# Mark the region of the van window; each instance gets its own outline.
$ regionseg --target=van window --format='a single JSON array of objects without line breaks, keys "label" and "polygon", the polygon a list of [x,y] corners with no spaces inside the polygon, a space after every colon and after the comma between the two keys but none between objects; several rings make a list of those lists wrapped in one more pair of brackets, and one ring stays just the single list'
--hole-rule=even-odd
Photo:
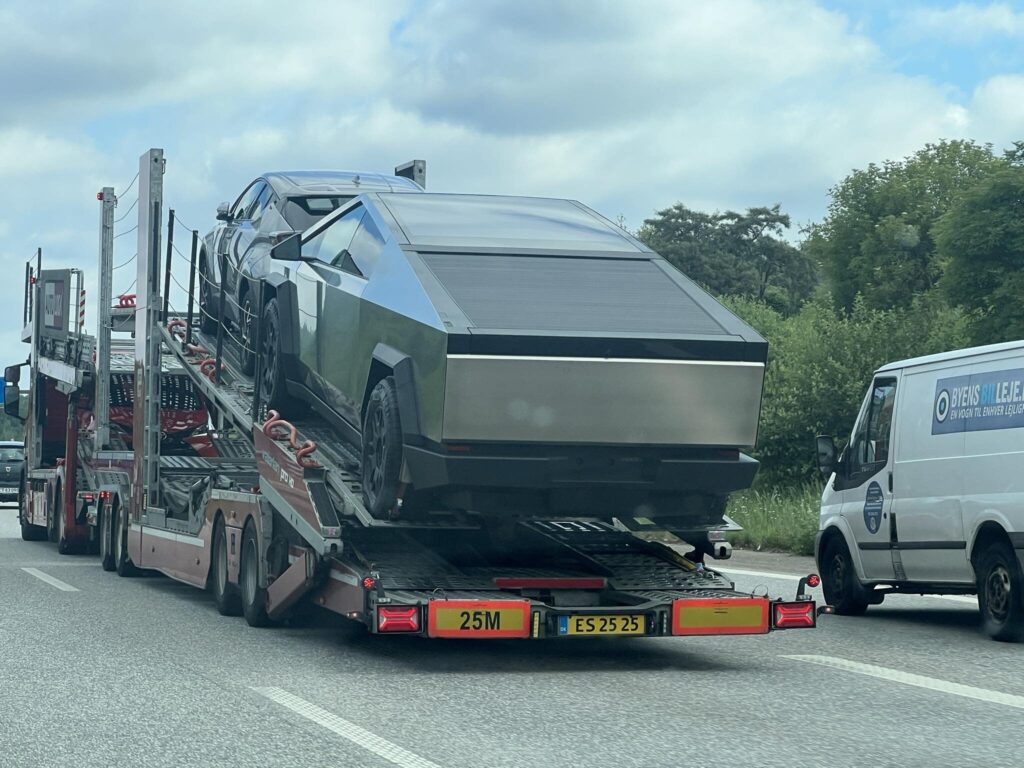
[{"label": "van window", "polygon": [[868,472],[872,473],[883,466],[888,460],[891,436],[891,429],[896,390],[896,383],[893,379],[875,380],[851,443],[850,475],[858,475]]}]

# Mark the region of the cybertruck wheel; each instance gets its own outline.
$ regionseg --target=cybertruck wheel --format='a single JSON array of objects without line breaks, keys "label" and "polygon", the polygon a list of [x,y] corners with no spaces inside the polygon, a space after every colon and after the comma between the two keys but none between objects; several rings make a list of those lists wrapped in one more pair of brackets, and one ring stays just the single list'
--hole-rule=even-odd
[{"label": "cybertruck wheel", "polygon": [[827,603],[835,608],[836,613],[842,615],[862,615],[866,612],[869,602],[867,590],[859,583],[849,551],[843,539],[839,536],[834,536],[826,547],[822,559],[823,592]]},{"label": "cybertruck wheel", "polygon": [[996,640],[1011,642],[1024,642],[1024,577],[1015,553],[1007,543],[1001,541],[990,544],[978,561],[977,573],[979,604],[985,633]]},{"label": "cybertruck wheel", "polygon": [[205,334],[216,334],[217,322],[217,308],[214,300],[212,280],[206,256],[203,254],[200,259],[199,270],[199,288],[200,330]]},{"label": "cybertruck wheel", "polygon": [[276,298],[270,298],[263,311],[262,322],[262,342],[260,350],[262,357],[261,384],[261,398],[268,408],[277,411],[285,418],[292,418],[302,415],[307,409],[307,405],[288,394],[285,371],[285,364],[281,350],[282,328],[279,306]]},{"label": "cybertruck wheel", "polygon": [[364,416],[362,435],[362,484],[364,503],[372,516],[379,518],[387,518],[397,505],[402,461],[402,429],[399,415],[397,391],[393,377],[387,377],[378,383],[371,392]]}]

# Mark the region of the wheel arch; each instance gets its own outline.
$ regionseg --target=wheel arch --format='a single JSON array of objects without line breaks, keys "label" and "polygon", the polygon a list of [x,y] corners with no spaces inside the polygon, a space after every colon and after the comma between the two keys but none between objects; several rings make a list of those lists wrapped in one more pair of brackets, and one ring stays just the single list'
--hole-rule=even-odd
[{"label": "wheel arch", "polygon": [[404,442],[422,435],[416,385],[415,367],[412,358],[407,354],[385,344],[379,342],[374,349],[360,408],[360,416],[364,417],[371,393],[378,383],[388,376],[393,376],[396,387]]},{"label": "wheel arch", "polygon": [[816,564],[820,572],[824,572],[824,565],[822,559],[825,549],[830,542],[837,538],[843,539],[853,564],[856,576],[861,583],[866,583],[865,573],[860,555],[860,551],[856,545],[856,540],[846,520],[839,514],[826,521],[819,537],[815,556]]},{"label": "wheel arch", "polygon": [[969,548],[971,565],[977,571],[979,558],[986,548],[997,542],[1003,542],[1012,549],[1012,543],[1005,526],[1000,521],[989,519],[982,522],[976,529]]}]

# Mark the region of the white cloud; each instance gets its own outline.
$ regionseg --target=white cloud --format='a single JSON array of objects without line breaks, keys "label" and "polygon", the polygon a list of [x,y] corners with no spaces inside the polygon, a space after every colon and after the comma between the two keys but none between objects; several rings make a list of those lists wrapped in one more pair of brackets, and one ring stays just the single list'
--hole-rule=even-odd
[{"label": "white cloud", "polygon": [[1007,3],[991,3],[987,5],[968,3],[959,3],[954,6],[944,8],[916,7],[905,11],[903,20],[905,31],[915,36],[935,36],[959,43],[975,43],[993,36],[1015,37],[1024,35],[1024,12],[1016,11]]},{"label": "white cloud", "polygon": [[1024,75],[1004,75],[991,78],[978,86],[973,95],[971,107],[972,119],[972,126],[977,134],[985,136],[999,148],[1008,147],[1012,141],[1024,140]]}]

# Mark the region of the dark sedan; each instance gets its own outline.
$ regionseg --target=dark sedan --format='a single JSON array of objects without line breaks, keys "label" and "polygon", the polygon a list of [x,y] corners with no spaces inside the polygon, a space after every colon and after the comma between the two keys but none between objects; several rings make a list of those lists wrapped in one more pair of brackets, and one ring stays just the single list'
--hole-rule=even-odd
[{"label": "dark sedan", "polygon": [[[232,203],[220,203],[217,212],[218,224],[205,236],[200,253],[200,316],[203,330],[212,334],[221,318],[236,341],[243,370],[251,374],[255,367],[251,340],[254,294],[253,289],[266,274],[270,248],[282,237],[305,230],[362,192],[377,191],[422,191],[421,187],[409,178],[362,172],[338,171],[267,172],[250,183]],[[226,289],[222,308],[220,293],[222,283]]]},{"label": "dark sedan", "polygon": [[23,443],[18,441],[0,441],[0,502],[7,502],[18,501],[19,498],[24,460],[24,450]]}]

